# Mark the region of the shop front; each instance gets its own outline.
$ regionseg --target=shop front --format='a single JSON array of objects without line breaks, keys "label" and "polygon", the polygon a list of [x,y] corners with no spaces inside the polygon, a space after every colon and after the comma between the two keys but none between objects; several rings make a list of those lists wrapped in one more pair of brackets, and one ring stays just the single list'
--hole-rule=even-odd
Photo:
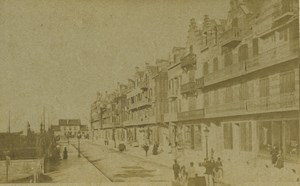
[{"label": "shop front", "polygon": [[295,119],[291,119],[289,120],[270,120],[258,121],[258,133],[259,149],[259,153],[262,154],[267,154],[269,155],[272,148],[275,147],[283,151],[284,155],[287,159],[299,159],[299,121]]}]

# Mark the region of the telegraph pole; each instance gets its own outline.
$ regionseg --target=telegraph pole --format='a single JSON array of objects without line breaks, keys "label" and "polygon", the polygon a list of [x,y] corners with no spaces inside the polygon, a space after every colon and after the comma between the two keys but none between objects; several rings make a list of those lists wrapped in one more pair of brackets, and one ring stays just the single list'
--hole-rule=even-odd
[{"label": "telegraph pole", "polygon": [[8,133],[10,133],[10,119],[11,121],[10,116],[10,110],[9,113],[9,118],[8,129]]}]

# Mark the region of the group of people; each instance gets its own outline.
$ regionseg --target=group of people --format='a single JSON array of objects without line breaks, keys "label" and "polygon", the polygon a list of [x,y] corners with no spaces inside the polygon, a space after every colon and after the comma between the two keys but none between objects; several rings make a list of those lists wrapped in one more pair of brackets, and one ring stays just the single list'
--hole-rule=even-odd
[{"label": "group of people", "polygon": [[271,159],[272,163],[274,166],[275,167],[280,169],[284,167],[284,161],[282,153],[282,150],[278,149],[277,146],[274,146],[270,153],[271,155]]},{"label": "group of people", "polygon": [[218,158],[216,162],[213,157],[209,160],[210,159],[205,158],[203,162],[198,163],[198,166],[194,166],[194,162],[190,162],[190,164],[188,168],[184,166],[180,166],[177,161],[178,160],[175,160],[173,165],[174,179],[182,185],[192,186],[194,185],[201,186],[205,186],[210,184],[210,179],[212,185],[217,186],[222,185],[223,171],[223,166],[221,158]]}]

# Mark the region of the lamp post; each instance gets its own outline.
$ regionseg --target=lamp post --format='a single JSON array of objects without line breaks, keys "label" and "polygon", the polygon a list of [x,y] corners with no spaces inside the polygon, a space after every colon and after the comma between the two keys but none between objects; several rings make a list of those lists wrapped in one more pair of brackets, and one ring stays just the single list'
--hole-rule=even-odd
[{"label": "lamp post", "polygon": [[81,157],[80,152],[80,141],[81,135],[79,131],[77,135],[78,143],[78,157]]},{"label": "lamp post", "polygon": [[[208,140],[209,130],[207,126],[206,126],[204,130],[204,134],[206,139],[206,158],[208,161]],[[208,185],[210,185],[210,180],[209,182],[210,177],[208,172]]]},{"label": "lamp post", "polygon": [[208,160],[208,139],[209,131],[208,127],[205,127],[204,132],[205,137],[206,141],[206,157]]}]

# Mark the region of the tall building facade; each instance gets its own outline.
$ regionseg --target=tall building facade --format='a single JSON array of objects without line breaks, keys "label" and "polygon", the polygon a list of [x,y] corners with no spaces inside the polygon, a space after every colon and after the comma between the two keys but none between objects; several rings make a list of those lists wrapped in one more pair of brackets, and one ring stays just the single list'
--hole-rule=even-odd
[{"label": "tall building facade", "polygon": [[[96,100],[90,111],[93,119],[91,123],[103,131],[108,130],[114,137],[117,127],[121,129],[120,139],[131,144],[141,145],[146,142],[150,144],[159,143],[163,145],[173,144],[188,149],[213,152],[223,157],[235,156],[248,159],[269,156],[269,151],[274,145],[282,150],[285,158],[298,161],[300,156],[299,145],[300,141],[299,112],[299,39],[298,8],[299,4],[297,0],[251,1],[231,0],[228,13],[226,19],[213,19],[205,15],[199,26],[194,18],[190,21],[186,46],[173,48],[169,60],[157,60],[154,65],[146,64],[145,69],[141,70],[137,68],[135,74],[129,80],[125,91],[120,98],[121,102],[107,99],[104,109],[100,109]],[[122,117],[115,113],[122,113]]]}]

